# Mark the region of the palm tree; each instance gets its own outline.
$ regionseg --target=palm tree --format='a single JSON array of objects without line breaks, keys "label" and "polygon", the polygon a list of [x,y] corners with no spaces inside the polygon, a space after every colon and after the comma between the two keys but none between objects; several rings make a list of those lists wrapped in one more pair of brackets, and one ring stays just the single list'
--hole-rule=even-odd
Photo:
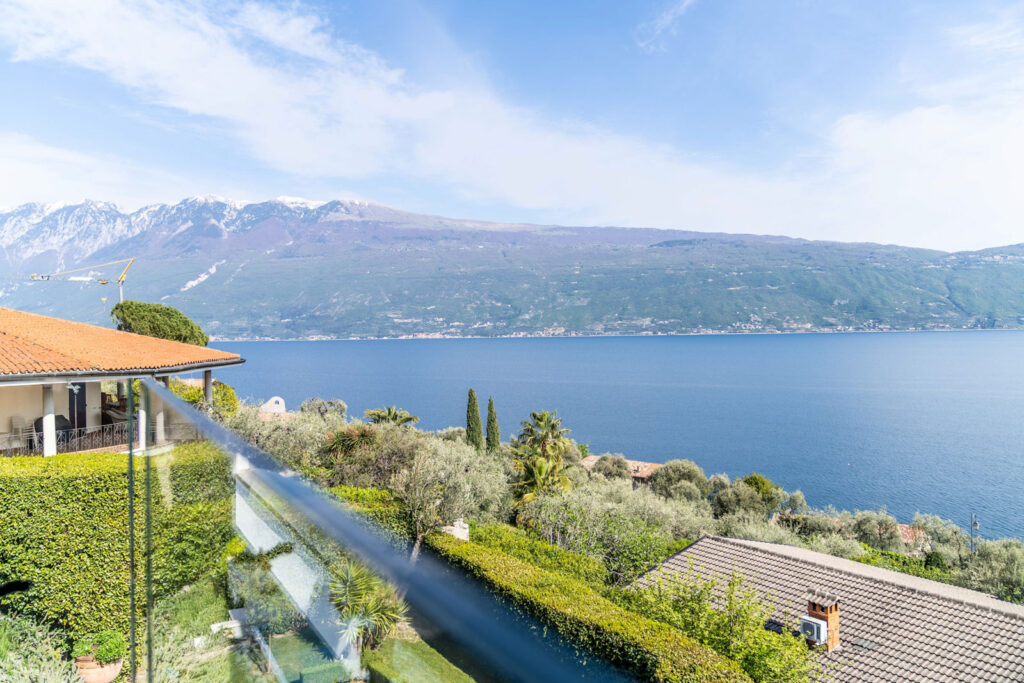
[{"label": "palm tree", "polygon": [[400,409],[394,406],[377,409],[369,409],[364,411],[365,417],[371,422],[377,424],[393,424],[397,426],[403,426],[410,423],[414,423],[419,421],[418,417],[411,414],[407,411]]},{"label": "palm tree", "polygon": [[350,559],[334,569],[334,577],[330,584],[330,601],[340,614],[343,633],[359,650],[365,647],[375,648],[392,633],[396,626],[407,618],[408,606],[397,597],[393,588],[360,563]]},{"label": "palm tree", "polygon": [[521,474],[521,479],[512,486],[517,489],[518,499],[515,506],[522,506],[534,500],[539,496],[547,492],[558,490],[567,490],[571,485],[571,481],[564,472],[562,460],[560,455],[549,457],[540,454],[539,448],[526,446],[517,449],[515,464],[516,468]]},{"label": "palm tree", "polygon": [[561,419],[556,416],[556,411],[531,412],[530,420],[521,422],[521,431],[517,439],[518,444],[536,448],[541,456],[561,458],[569,444],[566,435],[571,431],[562,427]]}]

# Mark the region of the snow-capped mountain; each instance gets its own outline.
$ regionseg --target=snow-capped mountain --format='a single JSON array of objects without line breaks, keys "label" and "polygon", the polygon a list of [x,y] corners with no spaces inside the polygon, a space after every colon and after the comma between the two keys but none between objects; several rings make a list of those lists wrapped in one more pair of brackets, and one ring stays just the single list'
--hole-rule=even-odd
[{"label": "snow-capped mountain", "polygon": [[0,246],[9,265],[15,266],[36,256],[49,253],[55,269],[62,268],[103,248],[137,234],[142,228],[134,223],[129,215],[120,212],[114,203],[87,201],[80,204],[25,204],[0,214]]},{"label": "snow-capped mountain", "polygon": [[504,226],[471,221],[459,221],[410,213],[363,200],[313,201],[286,196],[264,202],[245,202],[207,195],[188,198],[174,204],[153,204],[129,213],[121,212],[114,203],[88,200],[79,204],[27,204],[0,211],[0,252],[7,267],[15,272],[34,272],[57,271],[86,263],[92,255],[105,250],[109,256],[138,255],[132,251],[156,254],[166,247],[171,249],[171,254],[209,247],[210,240],[230,240],[232,248],[246,248],[246,241],[242,236],[261,227],[260,235],[252,235],[258,246],[273,247],[275,242],[286,243],[293,237],[292,233],[331,232],[332,226],[356,223],[369,223],[399,227],[435,229],[500,228]]},{"label": "snow-capped mountain", "polygon": [[815,242],[778,237],[665,230],[496,224],[415,214],[360,200],[317,202],[287,197],[254,203],[203,195],[127,213],[104,201],[54,205],[28,204],[0,212],[0,305],[92,322],[107,322],[118,289],[110,285],[124,266],[113,265],[43,282],[29,276],[136,257],[125,286],[126,297],[177,306],[215,337],[348,337],[420,335],[637,334],[721,331],[779,331],[1024,327],[1024,245],[960,254],[879,245]]}]

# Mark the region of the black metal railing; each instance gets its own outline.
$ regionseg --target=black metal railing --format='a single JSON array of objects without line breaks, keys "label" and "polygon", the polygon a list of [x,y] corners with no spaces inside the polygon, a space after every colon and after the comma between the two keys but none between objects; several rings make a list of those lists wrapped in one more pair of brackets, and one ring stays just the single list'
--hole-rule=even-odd
[{"label": "black metal railing", "polygon": [[[118,422],[100,426],[72,429],[56,430],[56,454],[94,450],[128,445],[129,439],[129,422]],[[42,432],[29,432],[20,440],[0,449],[3,456],[41,456],[44,452],[44,438]],[[132,442],[137,441],[138,425],[134,420],[131,435]]]}]

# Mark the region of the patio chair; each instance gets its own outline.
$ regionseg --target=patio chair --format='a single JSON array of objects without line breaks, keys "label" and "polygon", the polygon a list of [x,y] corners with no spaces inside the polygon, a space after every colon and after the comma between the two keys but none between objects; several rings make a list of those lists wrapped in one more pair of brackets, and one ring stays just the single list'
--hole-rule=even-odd
[{"label": "patio chair", "polygon": [[19,447],[25,447],[29,445],[29,441],[34,435],[34,431],[31,422],[20,416],[11,416],[11,441]]}]

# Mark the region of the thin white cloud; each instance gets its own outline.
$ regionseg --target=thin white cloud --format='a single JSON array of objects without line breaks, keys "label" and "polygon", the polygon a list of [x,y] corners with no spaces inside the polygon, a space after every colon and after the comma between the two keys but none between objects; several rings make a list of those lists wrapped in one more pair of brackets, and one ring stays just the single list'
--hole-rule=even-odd
[{"label": "thin white cloud", "polygon": [[[0,0],[0,41],[9,44],[16,60],[53,60],[102,73],[150,102],[225,124],[252,155],[270,167],[321,184],[325,179],[400,178],[447,188],[474,201],[535,210],[564,221],[796,235],[805,237],[890,242],[955,249],[1024,241],[1020,218],[1024,213],[1024,138],[1018,122],[1024,117],[1024,86],[1018,81],[994,92],[978,92],[995,59],[991,46],[999,43],[998,63],[1005,74],[1024,72],[1024,57],[1008,47],[1024,21],[1002,18],[1003,28],[980,24],[950,32],[951,60],[967,65],[951,79],[919,64],[907,86],[921,100],[917,106],[900,112],[852,111],[821,132],[821,147],[793,157],[814,159],[803,166],[756,172],[692,157],[685,152],[576,121],[562,121],[510,103],[477,81],[458,87],[426,88],[364,48],[338,40],[320,17],[296,4],[284,9],[253,4],[96,0],[85,3],[50,0]],[[59,177],[74,178],[93,166],[91,158],[26,142],[13,157],[0,162],[4,176],[18,178],[21,168],[37,181],[0,188],[0,203],[18,203],[17,193]],[[100,159],[97,166],[108,199],[149,193],[162,175]],[[174,191],[187,183],[169,177],[163,198],[210,191],[231,194],[220,186]],[[18,141],[0,137],[0,157]],[[76,196],[74,180],[64,180],[65,197]],[[668,35],[674,24],[668,21],[658,35]]]},{"label": "thin white cloud", "polygon": [[15,206],[31,200],[47,202],[115,199],[124,206],[133,207],[169,196],[186,196],[193,187],[189,181],[176,175],[147,167],[122,158],[91,155],[47,145],[23,134],[0,133],[0,205]]},{"label": "thin white cloud", "polygon": [[665,39],[676,34],[678,22],[691,6],[695,4],[696,0],[676,0],[650,20],[637,26],[634,33],[637,46],[644,50],[652,53],[665,49]]}]

